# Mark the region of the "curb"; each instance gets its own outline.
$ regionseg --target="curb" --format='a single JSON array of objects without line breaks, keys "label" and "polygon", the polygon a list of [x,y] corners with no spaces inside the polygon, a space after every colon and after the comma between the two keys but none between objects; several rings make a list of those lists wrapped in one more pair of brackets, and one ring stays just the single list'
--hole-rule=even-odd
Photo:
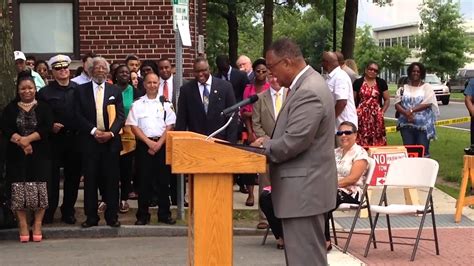
[{"label": "curb", "polygon": [[[98,226],[84,229],[79,227],[53,227],[43,228],[43,239],[59,239],[82,238],[103,238],[126,237],[179,237],[188,236],[188,226],[166,226],[148,225],[144,226],[128,225],[123,225],[119,228],[112,228],[108,226]],[[261,230],[252,228],[234,228],[233,230],[234,236],[253,236],[264,235],[265,230]],[[15,228],[10,229],[0,230],[0,240],[18,240],[18,228]]]}]

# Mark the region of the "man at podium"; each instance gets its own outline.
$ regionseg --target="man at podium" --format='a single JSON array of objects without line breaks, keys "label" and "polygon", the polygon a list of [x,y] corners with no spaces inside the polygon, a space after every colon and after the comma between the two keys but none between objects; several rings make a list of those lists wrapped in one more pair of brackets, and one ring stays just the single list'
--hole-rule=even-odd
[{"label": "man at podium", "polygon": [[289,39],[283,38],[273,43],[267,51],[266,56],[267,67],[278,80],[282,86],[289,88],[286,99],[282,106],[271,138],[263,137],[256,140],[253,145],[265,148],[265,153],[270,163],[270,176],[272,188],[272,199],[275,215],[282,220],[285,243],[285,255],[287,265],[327,265],[327,254],[324,233],[324,213],[336,207],[337,178],[333,144],[335,119],[334,108],[334,100],[323,78],[312,68],[306,64],[300,49],[296,43]]}]

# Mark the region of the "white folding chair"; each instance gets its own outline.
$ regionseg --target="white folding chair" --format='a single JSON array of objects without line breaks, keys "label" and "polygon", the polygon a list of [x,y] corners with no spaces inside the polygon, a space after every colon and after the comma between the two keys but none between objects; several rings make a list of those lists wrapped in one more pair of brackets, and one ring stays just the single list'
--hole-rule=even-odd
[{"label": "white folding chair", "polygon": [[[375,168],[376,164],[374,159],[368,157],[368,162],[369,168],[366,174],[366,178],[363,189],[360,202],[359,204],[344,203],[338,206],[338,208],[334,211],[352,210],[356,210],[356,212],[349,232],[343,231],[336,231],[334,219],[332,213],[330,215],[331,225],[335,244],[338,245],[337,234],[335,233],[344,233],[348,234],[347,239],[342,253],[346,253],[350,243],[353,234],[358,234],[369,235],[368,233],[358,232],[354,232],[355,227],[358,219],[360,215],[361,210],[366,209],[368,210],[369,225],[370,224],[371,228],[373,224],[371,215],[369,199],[367,191],[370,185]],[[375,234],[373,236],[374,242],[374,248],[376,248]]]},{"label": "white folding chair", "polygon": [[[435,242],[436,255],[439,255],[439,250],[432,193],[438,173],[439,165],[435,160],[428,158],[404,158],[398,159],[391,163],[387,173],[385,182],[380,201],[378,206],[370,205],[370,210],[376,214],[369,238],[366,247],[364,257],[367,257],[371,242],[385,243],[389,243],[391,251],[393,251],[393,244],[412,245],[414,246],[411,257],[411,261],[414,261],[416,253],[420,240],[426,240]],[[388,204],[387,197],[387,186],[397,187],[424,188],[429,188],[425,203],[424,205],[392,204]],[[416,238],[412,237],[392,236],[389,214],[402,215],[411,215],[422,214],[422,216]],[[386,214],[388,230],[389,242],[383,241],[377,241],[373,238],[378,219],[380,214]],[[433,228],[434,239],[421,238],[421,235],[427,213],[431,213]],[[408,239],[415,239],[415,243],[393,242],[393,238]]]}]

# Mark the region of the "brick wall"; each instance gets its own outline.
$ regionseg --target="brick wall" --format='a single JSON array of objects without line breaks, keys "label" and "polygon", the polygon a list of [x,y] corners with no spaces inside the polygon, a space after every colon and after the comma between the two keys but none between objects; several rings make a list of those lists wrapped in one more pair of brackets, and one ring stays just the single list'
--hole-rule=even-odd
[{"label": "brick wall", "polygon": [[[136,54],[142,59],[151,59],[156,60],[163,57],[171,59],[174,65],[175,53],[175,42],[172,17],[173,13],[170,0],[123,0],[119,1],[109,0],[79,0],[79,9],[80,49],[81,55],[91,51],[104,57],[111,62],[123,61],[128,54]],[[194,0],[190,0],[189,15],[192,46],[184,49],[183,53],[185,76],[189,76],[192,68],[192,62],[197,52],[197,39],[196,26]],[[202,0],[204,9],[206,1]],[[202,19],[205,21],[205,11]],[[203,27],[202,33],[206,31]]]}]

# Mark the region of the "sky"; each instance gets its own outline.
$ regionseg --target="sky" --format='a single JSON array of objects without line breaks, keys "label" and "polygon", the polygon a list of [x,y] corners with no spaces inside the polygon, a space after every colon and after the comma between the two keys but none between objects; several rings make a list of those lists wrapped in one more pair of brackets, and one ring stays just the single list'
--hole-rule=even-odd
[{"label": "sky", "polygon": [[[362,26],[367,24],[372,26],[372,28],[376,28],[380,27],[419,21],[419,13],[418,6],[421,4],[423,0],[392,0],[393,4],[391,6],[379,7],[373,4],[372,5],[372,0],[359,0],[358,22],[358,26]],[[474,0],[457,0],[460,4],[461,13],[466,20],[474,20]]]}]

